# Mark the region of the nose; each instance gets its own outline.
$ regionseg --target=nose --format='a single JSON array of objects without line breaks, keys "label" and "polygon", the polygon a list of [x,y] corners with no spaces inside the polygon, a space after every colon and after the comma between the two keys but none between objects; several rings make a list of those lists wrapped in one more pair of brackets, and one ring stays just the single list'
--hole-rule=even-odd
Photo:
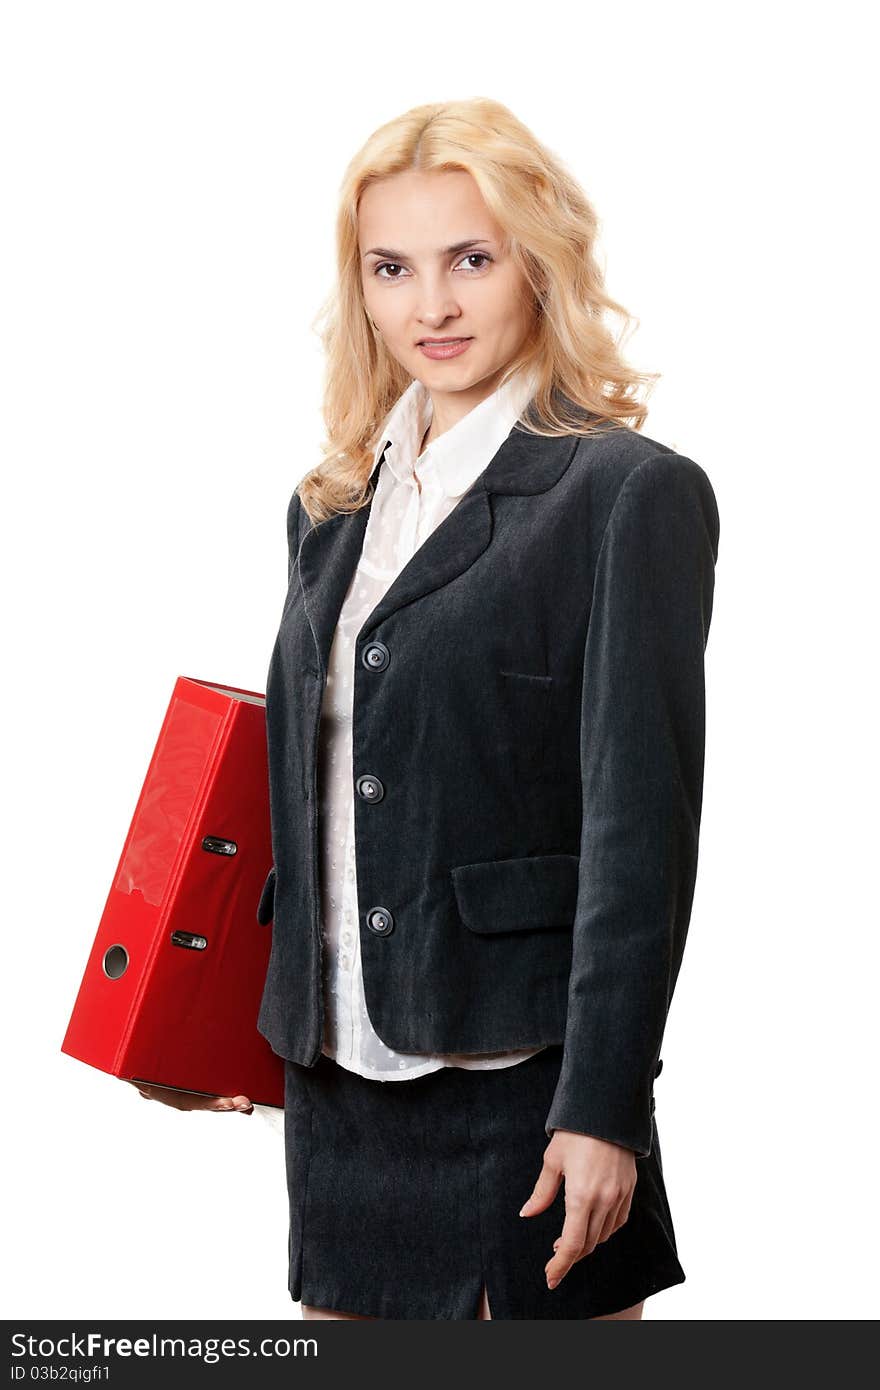
[{"label": "nose", "polygon": [[418,325],[423,331],[432,332],[437,332],[449,324],[458,317],[458,310],[452,310],[446,311],[439,310],[432,312],[424,312],[418,316]]},{"label": "nose", "polygon": [[424,331],[431,332],[438,330],[450,320],[460,317],[461,310],[444,276],[440,276],[436,280],[422,281],[422,298],[417,313],[417,322]]}]

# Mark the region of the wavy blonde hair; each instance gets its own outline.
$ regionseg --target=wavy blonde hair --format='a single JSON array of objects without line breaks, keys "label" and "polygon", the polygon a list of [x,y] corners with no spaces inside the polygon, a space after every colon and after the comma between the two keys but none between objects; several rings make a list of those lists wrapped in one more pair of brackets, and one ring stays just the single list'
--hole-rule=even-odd
[{"label": "wavy blonde hair", "polygon": [[[637,372],[624,361],[620,348],[639,321],[608,295],[596,254],[598,218],[582,189],[560,161],[501,102],[478,98],[416,106],[377,129],[350,162],[343,177],[336,226],[338,282],[312,325],[320,335],[326,358],[323,416],[327,433],[322,460],[296,488],[313,523],[342,511],[356,511],[371,498],[370,475],[382,425],[391,407],[412,380],[376,334],[363,302],[358,234],[358,202],[368,184],[404,171],[466,171],[474,178],[485,203],[507,235],[510,254],[533,292],[534,326],[517,358],[506,365],[503,381],[522,368],[536,369],[537,391],[519,426],[539,435],[588,434],[610,421],[641,430],[648,412],[636,396],[641,388],[649,394],[660,373]],[[616,338],[602,318],[608,312],[621,321]]]}]

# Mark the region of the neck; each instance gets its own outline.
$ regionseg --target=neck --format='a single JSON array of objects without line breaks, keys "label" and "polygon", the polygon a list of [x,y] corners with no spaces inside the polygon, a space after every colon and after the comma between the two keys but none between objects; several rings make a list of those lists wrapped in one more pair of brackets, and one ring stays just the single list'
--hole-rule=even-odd
[{"label": "neck", "polygon": [[456,392],[431,392],[432,410],[432,420],[422,444],[422,449],[448,430],[496,390],[503,368],[468,389]]}]

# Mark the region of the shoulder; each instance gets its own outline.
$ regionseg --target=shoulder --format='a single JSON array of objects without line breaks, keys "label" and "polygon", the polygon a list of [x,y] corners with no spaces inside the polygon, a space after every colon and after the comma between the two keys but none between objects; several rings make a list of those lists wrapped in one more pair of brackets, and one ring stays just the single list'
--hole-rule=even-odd
[{"label": "shoulder", "polygon": [[662,441],[618,425],[579,437],[568,473],[579,495],[587,499],[591,514],[603,517],[606,524],[625,515],[637,515],[660,523],[665,516],[687,510],[699,515],[716,544],[719,530],[718,506],[713,486],[705,469],[694,459]]},{"label": "shoulder", "polygon": [[303,506],[299,490],[300,484],[297,484],[290,498],[287,510],[287,533],[289,545],[294,549],[298,548],[304,529],[308,529],[311,524],[308,515]]},{"label": "shoulder", "polygon": [[641,487],[668,481],[671,487],[681,480],[681,485],[711,486],[708,476],[700,464],[672,446],[622,425],[614,425],[586,435],[576,436],[577,442],[571,465],[582,482],[604,490],[613,498],[626,485]]},{"label": "shoulder", "polygon": [[303,510],[298,483],[291,496],[288,504],[287,515],[288,525],[297,521],[299,516]]}]

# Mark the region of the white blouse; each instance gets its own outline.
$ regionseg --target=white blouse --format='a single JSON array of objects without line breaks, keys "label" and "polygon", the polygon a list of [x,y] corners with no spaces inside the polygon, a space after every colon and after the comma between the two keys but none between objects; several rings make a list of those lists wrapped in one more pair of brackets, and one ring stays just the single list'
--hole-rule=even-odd
[{"label": "white blouse", "polygon": [[[344,599],[331,648],[319,730],[319,820],[323,951],[324,1035],[322,1051],[347,1069],[378,1080],[410,1079],[447,1066],[477,1069],[508,1067],[536,1054],[542,1048],[475,1054],[408,1054],[391,1048],[374,1032],[366,1007],[360,957],[359,908],[356,883],[352,727],[355,644],[358,631],[403,567],[489,464],[534,391],[534,376],[520,373],[473,408],[464,417],[420,452],[420,445],[434,415],[430,395],[422,383],[415,379],[400,397],[386,419],[374,456],[374,471],[386,442],[385,465],[379,472],[359,562]],[[281,1111],[273,1119],[280,1129]]]}]

